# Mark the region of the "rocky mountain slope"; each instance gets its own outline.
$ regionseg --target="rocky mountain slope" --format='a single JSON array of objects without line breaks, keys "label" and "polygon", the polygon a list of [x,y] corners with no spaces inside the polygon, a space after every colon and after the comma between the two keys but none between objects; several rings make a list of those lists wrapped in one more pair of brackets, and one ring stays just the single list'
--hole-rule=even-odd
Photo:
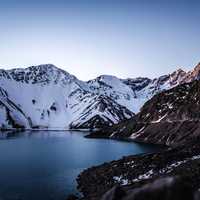
[{"label": "rocky mountain slope", "polygon": [[156,95],[150,100],[146,102],[139,113],[134,117],[126,121],[113,126],[113,127],[108,130],[96,132],[93,136],[119,138],[133,139],[136,141],[140,141],[144,142],[162,144],[173,145],[177,144],[184,143],[197,137],[200,136],[200,83],[199,79],[189,83],[182,84],[169,90],[160,93]]},{"label": "rocky mountain slope", "polygon": [[99,128],[103,126],[110,126],[131,118],[138,112],[145,102],[152,98],[156,94],[160,92],[174,87],[185,82],[189,82],[199,78],[199,64],[195,69],[190,72],[185,72],[182,70],[178,70],[170,74],[152,80],[148,78],[122,79],[113,76],[103,75],[87,82],[81,81],[74,76],[52,65],[41,65],[24,68],[8,70],[0,70],[0,78],[1,96],[0,101],[1,105],[0,124],[0,128],[17,128],[21,127],[28,128],[60,129],[77,128]]}]

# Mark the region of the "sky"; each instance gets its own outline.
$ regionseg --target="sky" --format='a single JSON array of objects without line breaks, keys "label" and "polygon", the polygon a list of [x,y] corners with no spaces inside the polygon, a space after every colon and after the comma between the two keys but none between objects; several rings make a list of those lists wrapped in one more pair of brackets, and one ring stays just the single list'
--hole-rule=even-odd
[{"label": "sky", "polygon": [[200,60],[200,28],[199,24],[200,18],[200,2],[192,0],[185,1],[183,0],[145,0],[64,0],[0,0],[0,68],[10,69],[16,67],[25,67],[42,64],[50,63],[65,70],[83,80],[88,80],[103,74],[108,74],[117,76],[121,78],[131,78],[141,76],[153,78],[173,71],[180,67],[186,70],[192,69]]}]

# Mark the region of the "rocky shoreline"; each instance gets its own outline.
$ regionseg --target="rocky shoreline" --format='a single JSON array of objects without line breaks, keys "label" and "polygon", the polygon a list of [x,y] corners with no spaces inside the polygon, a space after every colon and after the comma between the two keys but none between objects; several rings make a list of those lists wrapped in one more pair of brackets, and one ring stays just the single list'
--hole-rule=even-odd
[{"label": "rocky shoreline", "polygon": [[[83,194],[83,200],[97,200],[101,199],[104,194],[108,191],[117,186],[121,188],[124,192],[131,191],[137,188],[141,188],[145,186],[143,185],[149,184],[158,179],[168,177],[181,177],[181,179],[187,180],[187,183],[190,187],[192,191],[200,188],[200,139],[193,141],[189,142],[185,145],[182,145],[178,147],[169,148],[156,153],[147,154],[132,156],[123,157],[122,159],[103,164],[99,166],[87,169],[80,174],[77,179],[79,191]],[[109,200],[113,198],[107,198]]]},{"label": "rocky shoreline", "polygon": [[[82,192],[84,200],[125,200],[129,193],[135,193],[135,190],[144,190],[141,188],[152,188],[156,181],[162,180],[163,188],[158,189],[166,192],[164,188],[170,188],[174,183],[180,190],[181,184],[176,182],[177,178],[185,184],[189,186],[192,196],[200,187],[200,117],[199,113],[200,107],[200,81],[198,80],[190,83],[186,83],[160,93],[155,96],[144,104],[139,113],[130,119],[114,125],[89,134],[86,138],[102,138],[133,141],[149,144],[160,144],[168,146],[168,148],[156,153],[124,157],[119,160],[106,163],[96,167],[92,167],[82,172],[77,179],[79,192]],[[113,194],[117,192],[122,191],[124,198],[113,198]],[[167,176],[173,179],[172,183],[169,187]],[[167,200],[171,200],[173,198],[163,197]],[[150,200],[147,198],[139,198],[141,200]],[[158,197],[159,198],[152,198],[156,200],[164,198]],[[172,188],[166,193],[171,193]],[[131,200],[136,200],[137,198],[131,198]],[[188,199],[194,199],[192,197]]]}]

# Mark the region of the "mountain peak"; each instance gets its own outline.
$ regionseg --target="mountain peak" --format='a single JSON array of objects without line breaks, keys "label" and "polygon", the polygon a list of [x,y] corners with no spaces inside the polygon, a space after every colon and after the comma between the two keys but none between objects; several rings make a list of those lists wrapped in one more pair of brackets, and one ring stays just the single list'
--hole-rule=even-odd
[{"label": "mountain peak", "polygon": [[[40,68],[51,68],[58,69],[56,66],[50,63],[46,63],[48,64],[41,64],[34,66],[30,66],[33,68],[37,67]],[[28,68],[29,68],[29,67],[28,66]]]},{"label": "mountain peak", "polygon": [[20,69],[22,70],[33,71],[43,72],[45,73],[60,72],[64,74],[67,74],[68,76],[69,73],[65,71],[60,68],[59,68],[56,66],[52,64],[39,64],[41,65],[31,66],[24,69]]},{"label": "mountain peak", "polygon": [[24,67],[15,67],[9,70],[4,70],[10,72],[16,71],[14,72],[19,72],[33,70],[31,71],[35,70],[33,71],[40,70],[44,70],[49,71],[50,69],[53,70],[51,69],[58,70],[63,70],[61,69],[60,69],[54,65],[52,64],[42,64],[38,65],[33,65],[28,67],[22,68]]},{"label": "mountain peak", "polygon": [[40,65],[32,66],[25,68],[16,68],[9,70],[0,70],[0,77],[10,79],[12,79],[19,82],[29,83],[34,84],[38,83],[39,84],[46,84],[52,82],[56,83],[61,82],[62,84],[66,84],[76,79],[76,77],[61,69],[52,64],[42,64]]},{"label": "mountain peak", "polygon": [[194,72],[200,72],[200,61],[195,67],[193,71]]},{"label": "mountain peak", "polygon": [[177,76],[182,75],[186,75],[187,72],[182,69],[183,68],[178,68],[178,69],[171,73],[170,76]]},{"label": "mountain peak", "polygon": [[179,68],[174,72],[179,73],[185,73],[185,71],[181,68]]},{"label": "mountain peak", "polygon": [[183,78],[183,82],[190,82],[196,80],[200,80],[200,63],[198,63],[194,68],[194,69],[188,72],[187,73],[184,79]]}]

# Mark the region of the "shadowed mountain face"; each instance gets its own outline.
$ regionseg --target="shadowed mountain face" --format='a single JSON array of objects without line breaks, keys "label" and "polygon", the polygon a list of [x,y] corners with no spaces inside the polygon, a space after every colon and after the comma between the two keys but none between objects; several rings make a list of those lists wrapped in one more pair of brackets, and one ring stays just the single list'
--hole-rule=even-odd
[{"label": "shadowed mountain face", "polygon": [[142,107],[141,111],[137,116],[137,120],[145,122],[150,122],[154,123],[162,121],[166,121],[170,122],[175,121],[196,120],[200,120],[200,113],[198,112],[200,109],[200,81],[193,81],[193,82],[180,85],[170,90],[165,91],[155,96]]},{"label": "shadowed mountain face", "polygon": [[173,145],[186,142],[200,136],[200,81],[197,80],[192,82],[183,84],[169,90],[160,93],[154,96],[151,100],[147,101],[140,111],[136,116],[131,119],[113,126],[113,127],[108,130],[105,130],[105,134],[101,131],[93,134],[99,137],[105,136],[106,137],[120,138],[133,139],[137,141],[162,144]]},{"label": "shadowed mountain face", "polygon": [[[167,90],[185,82],[190,82],[199,78],[200,65],[197,65],[193,71],[185,72],[179,69],[171,74],[160,77],[152,80],[147,78],[124,79],[120,79],[116,77],[107,75],[103,75],[93,80],[86,82],[78,80],[76,77],[52,65],[42,65],[29,67],[25,69],[0,70],[1,102],[0,128],[15,128],[19,127],[30,128],[37,128],[60,129],[79,128],[90,129],[113,125],[131,118],[137,113],[144,103],[163,90]],[[163,106],[160,115],[166,112]],[[156,120],[156,113],[155,116],[151,116],[152,120]],[[143,121],[147,122],[149,118],[147,116]],[[184,116],[180,114],[183,119],[190,116]],[[161,97],[157,101],[164,101]],[[172,112],[169,117],[173,118]],[[152,113],[152,110],[147,111]]]}]

